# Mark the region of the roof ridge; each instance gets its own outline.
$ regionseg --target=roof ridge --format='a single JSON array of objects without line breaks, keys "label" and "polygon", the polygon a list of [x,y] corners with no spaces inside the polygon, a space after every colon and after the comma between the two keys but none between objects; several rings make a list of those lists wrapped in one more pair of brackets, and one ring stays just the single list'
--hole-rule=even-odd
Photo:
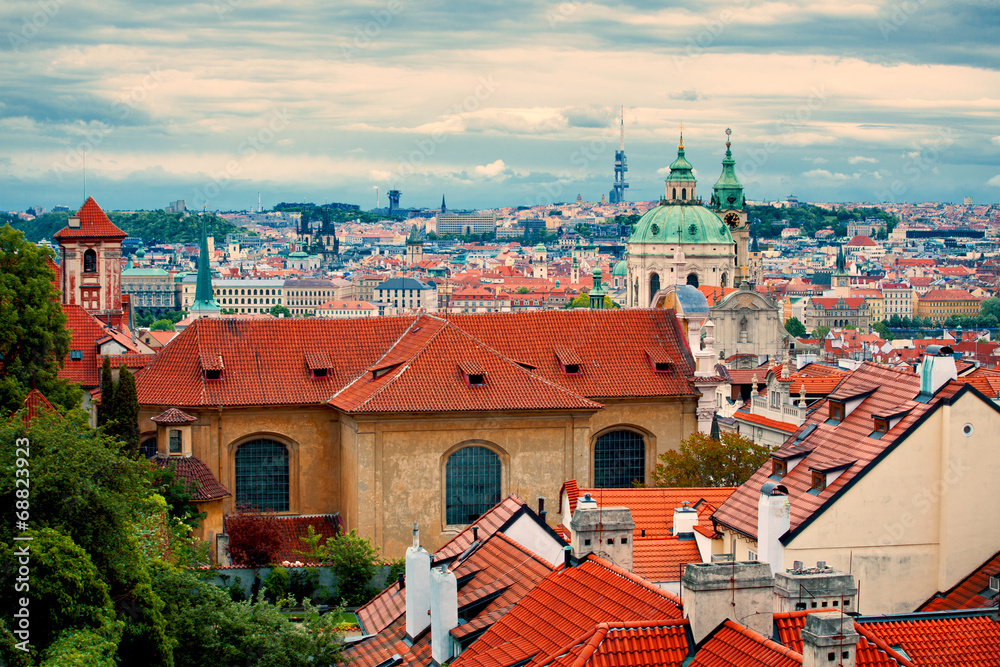
[{"label": "roof ridge", "polygon": [[683,599],[679,596],[667,590],[653,584],[644,578],[616,565],[613,563],[593,554],[589,554],[587,558],[591,562],[608,570],[672,602],[683,610]]},{"label": "roof ridge", "polygon": [[367,367],[362,369],[358,375],[346,383],[339,389],[332,394],[325,402],[328,403],[345,391],[359,380],[367,375],[370,371],[369,369],[375,366],[386,358],[405,336],[411,332],[416,324],[420,317],[418,316],[413,318],[408,327],[403,331],[392,345],[388,346],[383,354],[372,364]]},{"label": "roof ridge", "polygon": [[760,643],[786,657],[802,662],[803,658],[802,654],[767,637],[731,619],[726,619],[709,637],[714,637],[716,632],[722,627],[726,627],[742,635]]}]

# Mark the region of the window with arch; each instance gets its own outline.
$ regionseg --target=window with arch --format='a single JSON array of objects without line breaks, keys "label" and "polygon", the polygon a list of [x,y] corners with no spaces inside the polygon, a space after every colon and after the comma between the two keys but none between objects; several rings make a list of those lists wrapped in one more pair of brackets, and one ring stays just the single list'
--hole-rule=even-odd
[{"label": "window with arch", "polygon": [[97,258],[96,253],[93,249],[89,249],[84,252],[83,259],[83,271],[86,273],[97,273]]},{"label": "window with arch", "polygon": [[448,457],[446,465],[446,524],[451,525],[464,525],[472,522],[500,501],[501,487],[501,462],[498,454],[483,446],[467,446],[456,451]]},{"label": "window with arch", "polygon": [[642,434],[626,430],[606,432],[597,439],[594,449],[594,487],[599,488],[632,488],[634,480],[645,483],[645,443]]},{"label": "window with arch", "polygon": [[687,199],[686,192],[686,188],[682,188],[682,194],[681,198],[683,199]]},{"label": "window with arch", "polygon": [[265,438],[261,438],[244,443],[237,448],[235,458],[235,489],[236,503],[238,507],[252,507],[261,511],[289,511],[289,456],[287,448],[281,443]]},{"label": "window with arch", "polygon": [[659,277],[657,273],[652,273],[650,277],[650,300],[659,291],[660,287],[660,281]]},{"label": "window with arch", "polygon": [[687,276],[686,280],[686,284],[697,288],[699,285],[699,280],[697,274],[692,272]]},{"label": "window with arch", "polygon": [[146,459],[153,458],[157,453],[157,442],[154,436],[143,441],[140,445],[140,452]]}]

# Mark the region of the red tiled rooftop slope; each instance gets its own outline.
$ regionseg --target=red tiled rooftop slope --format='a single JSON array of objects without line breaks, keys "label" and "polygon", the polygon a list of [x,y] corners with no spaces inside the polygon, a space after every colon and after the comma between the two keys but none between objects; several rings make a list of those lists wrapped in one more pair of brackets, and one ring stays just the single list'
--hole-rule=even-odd
[{"label": "red tiled rooftop slope", "polygon": [[[624,506],[630,509],[635,526],[634,535],[637,539],[642,536],[644,529],[646,538],[663,538],[672,535],[674,510],[682,506],[685,501],[693,508],[698,509],[705,503],[718,507],[735,491],[737,487],[700,487],[680,488],[676,487],[664,488],[649,487],[645,488],[610,488],[578,489],[575,496],[570,496],[570,513],[575,512],[576,504],[579,498],[590,493],[600,507]],[[576,489],[576,480],[571,480],[564,485],[565,490]]]},{"label": "red tiled rooftop slope", "polygon": [[78,382],[83,388],[92,388],[99,385],[99,377],[100,367],[97,361],[97,341],[106,335],[106,330],[98,321],[79,305],[69,305],[64,304],[62,308],[67,317],[66,327],[71,333],[70,351],[82,351],[82,358],[78,360],[72,360],[69,355],[65,358],[63,368],[59,371],[59,376],[73,382]]},{"label": "red tiled rooftop slope", "polygon": [[[448,321],[421,316],[375,366],[395,368],[375,379],[373,372],[362,375],[332,397],[329,404],[346,412],[357,413],[388,412],[436,412],[451,411],[561,409],[595,410],[602,406],[536,374],[480,343]],[[484,374],[484,383],[472,387],[466,374]]]},{"label": "red tiled rooftop slope", "polygon": [[857,619],[857,627],[866,630],[890,646],[901,648],[915,665],[960,665],[964,667],[1000,667],[1000,624],[987,616],[950,617],[945,615],[937,618],[911,618],[903,620],[882,621],[874,617]]},{"label": "red tiled rooftop slope", "polygon": [[[912,667],[912,663],[889,646],[886,642],[851,620],[860,637],[857,645],[856,662],[857,667]],[[774,614],[774,626],[776,635],[781,644],[801,653],[803,647],[801,633],[805,625],[808,614],[827,610],[806,610],[793,612],[778,613]]]},{"label": "red tiled rooftop slope", "polygon": [[552,659],[542,659],[539,663],[540,667],[583,667],[587,665],[594,667],[681,667],[689,654],[689,641],[686,630],[688,624],[687,620],[666,619],[658,621],[644,621],[620,623],[600,623],[592,630],[578,637],[571,645],[560,648]]},{"label": "red tiled rooftop slope", "polygon": [[967,609],[978,609],[995,606],[1000,602],[1000,593],[988,590],[990,577],[1000,577],[1000,551],[946,593],[938,593],[922,605],[918,611],[937,611]]},{"label": "red tiled rooftop slope", "polygon": [[32,389],[26,396],[22,404],[22,408],[21,419],[23,424],[28,425],[36,419],[42,412],[52,412],[58,414],[56,410],[41,392],[36,389]]},{"label": "red tiled rooftop slope", "polygon": [[608,562],[592,556],[576,566],[555,571],[541,582],[480,638],[451,663],[453,667],[506,667],[530,658],[528,665],[535,666],[561,648],[568,645],[600,622],[611,622],[675,619],[682,618],[681,603],[678,597]]},{"label": "red tiled rooftop slope", "polygon": [[772,419],[762,415],[741,411],[736,412],[733,416],[735,419],[752,423],[788,433],[793,433],[799,428],[792,424]]},{"label": "red tiled rooftop slope", "polygon": [[[874,390],[841,424],[824,424],[829,415],[828,398],[819,401],[797,433],[812,424],[817,425],[804,444],[814,448],[781,482],[788,490],[792,509],[791,531],[795,530],[824,504],[828,502],[878,456],[893,445],[899,436],[944,398],[953,396],[962,386],[953,382],[943,387],[927,404],[914,401],[920,390],[920,378],[912,372],[892,369],[867,362],[842,380],[837,390],[837,395],[849,395],[862,390]],[[760,490],[771,474],[771,464],[769,460],[745,483],[737,489],[713,516],[715,520],[755,538],[757,531],[757,503]],[[856,461],[830,485],[817,495],[809,493],[812,484],[810,468],[844,460]],[[879,440],[869,437],[874,430],[872,414],[906,411],[906,416]],[[793,447],[793,435],[776,453],[780,454]]]},{"label": "red tiled rooftop slope", "polygon": [[201,502],[219,499],[231,495],[229,491],[218,481],[206,464],[196,457],[166,457],[158,455],[150,459],[150,463],[156,467],[173,469],[176,479],[181,482],[192,496],[192,501]]},{"label": "red tiled rooftop slope", "polygon": [[92,197],[89,197],[76,214],[82,220],[79,228],[66,227],[56,232],[53,237],[58,239],[79,238],[126,238],[127,234],[112,223]]},{"label": "red tiled rooftop slope", "polygon": [[282,536],[282,544],[275,559],[276,563],[306,561],[300,553],[306,546],[300,539],[307,536],[309,526],[313,526],[314,532],[323,536],[328,539],[343,532],[343,525],[339,514],[328,514],[324,515],[284,517],[276,517]]},{"label": "red tiled rooftop slope", "polygon": [[[499,595],[487,603],[476,615],[450,632],[457,638],[463,637],[474,631],[493,623],[527,595],[536,585],[552,572],[552,567],[503,533],[495,533],[463,561],[450,566],[458,581],[468,578],[458,590],[459,611],[499,591]],[[379,664],[397,652],[403,657],[402,665],[426,665],[430,656],[430,633],[426,632],[418,636],[412,646],[403,641],[405,634],[405,589],[400,593],[398,584],[392,584],[382,595],[393,594],[397,600],[393,605],[401,612],[374,637],[345,648],[345,657],[354,664],[369,667]],[[376,619],[367,609],[371,603],[357,612],[366,633],[373,633],[375,623],[382,623],[385,619]]]},{"label": "red tiled rooftop slope", "polygon": [[704,640],[691,664],[691,667],[802,667],[802,655],[728,619],[716,629],[709,637]]},{"label": "red tiled rooftop slope", "polygon": [[[423,374],[398,385],[401,399],[405,385],[418,390],[407,400],[435,401],[443,382],[457,391],[459,357],[466,356],[479,362],[487,361],[502,380],[517,377],[520,386],[543,389],[550,400],[591,407],[584,399],[598,400],[602,397],[692,395],[694,390],[687,380],[692,366],[671,311],[636,310],[576,311],[545,311],[525,313],[452,315],[445,320],[429,316],[412,317],[340,319],[199,319],[174,338],[138,376],[139,403],[145,405],[188,407],[204,405],[294,405],[323,403],[350,383],[356,383],[345,405],[384,408],[372,387],[362,393],[357,382],[377,364],[383,365],[426,357]],[[558,347],[571,348],[583,361],[581,375],[565,375],[554,350]],[[665,349],[677,365],[669,374],[652,371],[645,349]],[[332,367],[325,378],[310,377],[306,353],[326,352]],[[208,381],[202,377],[202,359],[222,359],[222,379]],[[533,366],[530,375],[515,375],[511,364]],[[398,367],[392,380],[407,373]],[[489,391],[490,372],[485,387],[468,388]],[[425,382],[430,372],[433,382]]]},{"label": "red tiled rooftop slope", "polygon": [[653,582],[679,581],[682,577],[684,565],[691,563],[701,563],[702,559],[694,539],[663,538],[638,538],[633,540],[633,572]]}]

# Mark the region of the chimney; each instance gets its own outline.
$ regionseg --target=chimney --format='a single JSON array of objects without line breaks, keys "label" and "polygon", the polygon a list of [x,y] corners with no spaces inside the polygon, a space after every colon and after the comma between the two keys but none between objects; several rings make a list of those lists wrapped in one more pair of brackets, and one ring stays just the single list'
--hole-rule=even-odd
[{"label": "chimney", "polygon": [[545,497],[540,497],[536,500],[538,500],[538,515],[541,520],[545,523],[547,513],[545,509]]},{"label": "chimney", "polygon": [[631,571],[633,563],[632,538],[635,526],[630,510],[625,507],[598,507],[590,494],[586,494],[585,499],[579,500],[570,525],[573,554],[579,561],[591,553],[605,559],[626,570]]},{"label": "chimney", "polygon": [[432,659],[437,666],[449,661],[453,656],[453,643],[449,632],[458,626],[457,581],[455,575],[444,566],[430,570],[431,604],[430,609]]},{"label": "chimney", "polygon": [[758,499],[758,519],[757,544],[758,560],[770,565],[772,576],[784,570],[784,546],[779,539],[790,529],[790,504],[786,487],[769,480],[762,486],[760,495]]},{"label": "chimney", "polygon": [[682,539],[694,539],[694,528],[698,522],[698,514],[696,510],[690,507],[688,501],[683,501],[682,506],[674,509],[673,518],[673,533],[675,537]]},{"label": "chimney", "polygon": [[684,616],[689,620],[694,642],[699,643],[720,624],[729,618],[769,638],[773,634],[774,582],[769,566],[759,562],[731,562],[727,563],[696,563],[687,565],[681,580]]},{"label": "chimney", "polygon": [[852,618],[838,611],[811,613],[807,615],[805,626],[801,633],[803,645],[802,649],[803,667],[855,667],[859,636],[854,627],[854,622]]},{"label": "chimney", "polygon": [[414,523],[413,532],[413,545],[406,550],[405,558],[406,580],[406,634],[411,641],[428,627],[429,623],[428,614],[430,607],[430,569],[431,555],[419,545],[419,531],[416,523]]},{"label": "chimney", "polygon": [[926,399],[930,397],[949,381],[958,378],[953,349],[947,346],[929,345],[925,351],[925,355],[920,366],[919,373],[921,378],[920,393],[916,400]]},{"label": "chimney", "polygon": [[787,612],[817,609],[850,612],[855,611],[858,589],[854,578],[851,574],[827,567],[822,561],[814,568],[803,568],[802,561],[795,561],[793,568],[775,575],[775,593],[776,611]]}]

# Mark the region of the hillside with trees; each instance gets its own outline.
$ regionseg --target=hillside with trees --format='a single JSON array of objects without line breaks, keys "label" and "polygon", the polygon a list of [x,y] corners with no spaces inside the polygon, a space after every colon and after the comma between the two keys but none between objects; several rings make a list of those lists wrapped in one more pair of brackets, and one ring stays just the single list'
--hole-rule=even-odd
[{"label": "hillside with trees", "polygon": [[899,221],[897,217],[876,208],[856,208],[852,209],[840,208],[832,211],[816,206],[804,205],[794,208],[780,208],[764,205],[749,205],[747,211],[752,233],[761,238],[779,238],[784,227],[797,227],[802,230],[801,237],[813,237],[817,231],[831,227],[837,237],[847,237],[847,223],[852,222],[859,222],[869,218],[877,218],[887,222],[887,231],[879,235],[883,238],[890,232]]},{"label": "hillside with trees", "polygon": [[[105,211],[110,220],[130,236],[139,237],[146,243],[195,243],[200,238],[201,222],[201,215],[187,215],[162,211],[137,211],[133,212],[113,211]],[[31,221],[26,221],[6,215],[0,221],[0,226],[6,223],[23,232],[28,241],[37,242],[44,238],[51,239],[54,233],[66,226],[70,212],[45,213]],[[229,233],[241,232],[245,230],[216,215],[208,213],[208,233],[218,239]]]}]

